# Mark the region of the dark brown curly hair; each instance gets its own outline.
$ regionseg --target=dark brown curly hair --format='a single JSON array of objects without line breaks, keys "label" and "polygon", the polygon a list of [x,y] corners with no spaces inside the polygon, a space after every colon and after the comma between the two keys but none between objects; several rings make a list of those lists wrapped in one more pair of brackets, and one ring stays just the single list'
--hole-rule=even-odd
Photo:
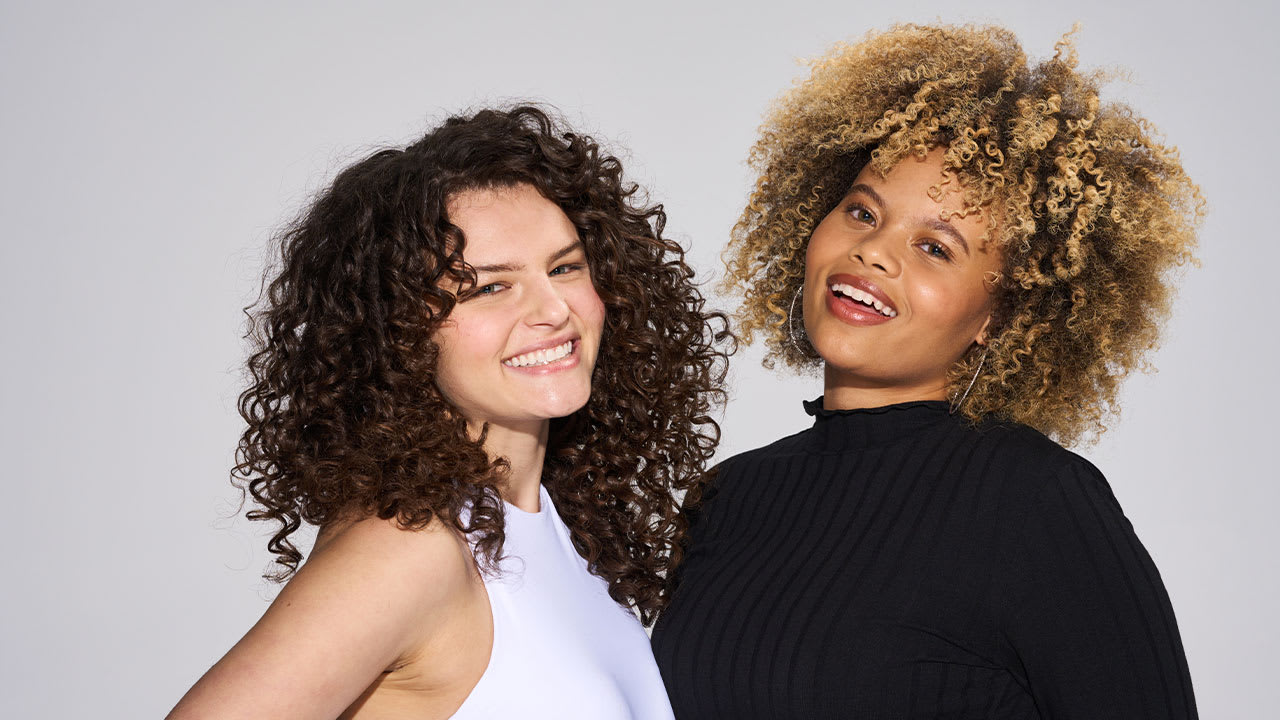
[{"label": "dark brown curly hair", "polygon": [[470,190],[530,185],[570,217],[584,244],[594,285],[607,311],[590,402],[574,415],[553,421],[542,479],[590,570],[606,580],[614,600],[635,607],[647,623],[664,604],[663,577],[678,559],[685,523],[679,512],[678,494],[693,489],[720,436],[710,412],[724,400],[721,386],[732,341],[722,314],[707,312],[680,245],[662,236],[666,218],[661,205],[644,204],[636,185],[624,180],[621,164],[590,138],[567,131],[542,108],[523,106],[453,117],[404,149],[384,149],[344,170],[279,237],[280,263],[258,302],[248,309],[255,348],[248,361],[251,383],[238,404],[248,426],[240,439],[233,478],[259,505],[247,517],[280,523],[268,547],[277,556],[273,580],[290,577],[303,557],[289,537],[305,522],[322,526],[340,518],[376,516],[420,529],[434,518],[474,539],[476,559],[489,568],[501,554],[505,535],[499,487],[507,467],[468,435],[465,419],[442,395],[434,380],[438,351],[431,337],[457,301],[441,284],[451,277],[464,291],[475,284],[475,271],[462,261],[466,238],[445,211],[451,198]]},{"label": "dark brown curly hair", "polygon": [[[884,173],[905,157],[943,147],[946,180],[962,188],[967,210],[986,214],[989,238],[1003,248],[1004,268],[999,279],[985,365],[960,409],[972,421],[991,416],[1027,423],[1066,444],[1103,429],[1103,420],[1116,409],[1118,382],[1154,347],[1169,305],[1172,269],[1192,259],[1196,227],[1203,213],[1203,198],[1183,170],[1176,149],[1163,144],[1149,123],[1125,106],[1100,100],[1101,73],[1081,73],[1068,33],[1051,59],[1031,65],[1013,34],[999,27],[900,25],[851,45],[839,45],[813,63],[811,74],[777,101],[750,156],[759,178],[726,252],[728,287],[743,292],[740,330],[746,339],[763,330],[769,350],[766,366],[778,359],[798,369],[820,364],[812,349],[787,341],[790,302],[802,285],[807,244],[816,225],[835,207],[864,166]],[[981,352],[970,352],[950,372],[953,399],[979,370]]]}]

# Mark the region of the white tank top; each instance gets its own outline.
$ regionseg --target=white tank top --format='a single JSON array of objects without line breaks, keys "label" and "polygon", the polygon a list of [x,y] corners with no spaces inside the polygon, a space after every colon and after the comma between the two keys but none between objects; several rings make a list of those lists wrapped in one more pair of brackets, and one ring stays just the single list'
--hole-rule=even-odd
[{"label": "white tank top", "polygon": [[505,504],[505,541],[501,575],[485,577],[493,624],[493,643],[488,667],[454,716],[455,720],[514,718],[569,720],[672,720],[673,714],[646,635],[637,617],[610,598],[605,580],[588,572],[586,562],[577,552],[545,488],[540,488],[540,513],[529,513]]}]

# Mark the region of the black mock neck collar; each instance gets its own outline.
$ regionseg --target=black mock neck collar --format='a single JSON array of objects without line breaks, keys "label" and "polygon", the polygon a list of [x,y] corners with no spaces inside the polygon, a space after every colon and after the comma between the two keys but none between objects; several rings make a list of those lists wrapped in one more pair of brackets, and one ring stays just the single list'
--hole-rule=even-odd
[{"label": "black mock neck collar", "polygon": [[891,443],[925,429],[954,422],[948,402],[942,401],[913,401],[869,408],[829,410],[823,407],[823,397],[803,403],[805,411],[815,419],[810,431],[811,445],[815,451],[833,452]]}]

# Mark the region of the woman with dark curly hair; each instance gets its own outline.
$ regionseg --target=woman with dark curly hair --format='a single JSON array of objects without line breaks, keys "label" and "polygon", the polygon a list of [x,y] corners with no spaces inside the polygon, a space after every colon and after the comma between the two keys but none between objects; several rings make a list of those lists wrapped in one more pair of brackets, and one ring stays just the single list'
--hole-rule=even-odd
[{"label": "woman with dark curly hair", "polygon": [[743,291],[743,332],[765,334],[773,362],[823,370],[825,395],[804,407],[814,418],[812,428],[723,462],[692,514],[691,541],[669,605],[655,627],[652,643],[678,718],[1190,718],[1197,712],[1171,605],[1155,568],[1098,470],[1060,445],[1097,430],[1115,405],[1117,385],[1153,345],[1168,305],[1171,269],[1190,260],[1202,202],[1175,155],[1131,109],[1099,101],[1099,75],[1081,73],[1067,39],[1052,59],[1030,66],[1014,35],[1000,28],[901,26],[829,52],[775,107],[751,156],[760,176],[728,250],[729,282]]},{"label": "woman with dark curly hair", "polygon": [[[259,506],[248,517],[280,524],[269,545],[288,583],[257,625],[187,693],[171,717],[451,717],[665,718],[671,712],[642,627],[666,601],[664,579],[678,552],[685,525],[676,498],[697,479],[719,436],[708,411],[721,400],[723,316],[705,311],[680,245],[664,238],[662,206],[641,204],[617,161],[588,137],[564,131],[538,107],[456,116],[403,150],[384,150],[344,170],[282,236],[282,262],[254,318],[259,347],[249,360],[253,383],[239,403],[249,427],[242,436],[235,473]],[[321,527],[307,563],[290,539],[304,521]]]}]

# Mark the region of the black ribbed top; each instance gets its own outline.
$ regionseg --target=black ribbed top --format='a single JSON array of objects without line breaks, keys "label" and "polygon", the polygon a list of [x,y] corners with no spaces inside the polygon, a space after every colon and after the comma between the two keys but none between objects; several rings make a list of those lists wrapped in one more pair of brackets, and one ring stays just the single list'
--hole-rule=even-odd
[{"label": "black ribbed top", "polygon": [[949,414],[946,402],[917,402],[864,410],[826,411],[819,400],[804,406],[816,419],[811,429],[724,461],[699,507],[691,510],[692,535],[673,598],[654,630],[653,647],[678,719],[851,718],[862,720],[961,718],[1079,718],[1085,720],[1197,717],[1192,688],[1172,609],[1158,573],[1100,473],[1090,463],[1024,426],[993,423],[975,429]]}]

